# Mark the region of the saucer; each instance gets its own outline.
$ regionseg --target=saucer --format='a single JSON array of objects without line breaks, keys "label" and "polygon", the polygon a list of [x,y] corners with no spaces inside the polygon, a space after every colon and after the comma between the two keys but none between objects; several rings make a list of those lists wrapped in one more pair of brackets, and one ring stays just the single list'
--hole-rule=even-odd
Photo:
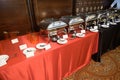
[{"label": "saucer", "polygon": [[36,46],[36,48],[40,49],[44,49],[47,44],[45,43],[38,43]]},{"label": "saucer", "polygon": [[109,28],[109,26],[107,25],[101,25],[101,27],[105,28]]},{"label": "saucer", "polygon": [[67,40],[62,38],[63,39],[59,39],[58,38],[57,43],[62,44],[66,44],[68,41]]},{"label": "saucer", "polygon": [[90,29],[91,32],[98,32],[100,30],[94,29]]},{"label": "saucer", "polygon": [[84,37],[86,35],[82,33],[76,33],[76,36],[79,37]]},{"label": "saucer", "polygon": [[110,22],[111,25],[116,25],[118,24],[114,22]]},{"label": "saucer", "polygon": [[118,20],[114,22],[119,23],[120,21],[120,20]]},{"label": "saucer", "polygon": [[34,53],[36,50],[36,48],[32,47],[28,48],[27,48],[24,50],[23,51],[24,54]]}]

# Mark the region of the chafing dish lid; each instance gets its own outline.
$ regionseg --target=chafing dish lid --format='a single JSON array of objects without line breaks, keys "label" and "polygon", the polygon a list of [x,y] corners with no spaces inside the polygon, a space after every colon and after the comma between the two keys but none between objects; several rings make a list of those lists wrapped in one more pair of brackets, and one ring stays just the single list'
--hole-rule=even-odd
[{"label": "chafing dish lid", "polygon": [[84,18],[83,20],[80,16],[64,16],[59,19],[65,22],[69,25],[79,24],[80,23],[84,22]]},{"label": "chafing dish lid", "polygon": [[66,23],[57,19],[49,18],[48,19],[44,19],[40,22],[39,27],[42,29],[47,30],[51,30],[59,28],[66,27],[68,25]]},{"label": "chafing dish lid", "polygon": [[52,23],[48,25],[47,30],[51,30],[61,28],[68,26],[67,25],[65,22],[61,21],[54,21],[56,22],[52,22]]},{"label": "chafing dish lid", "polygon": [[79,24],[80,23],[84,22],[84,20],[80,17],[75,17],[77,18],[73,18],[69,21],[69,25]]},{"label": "chafing dish lid", "polygon": [[102,10],[97,12],[97,17],[98,19],[101,18],[109,16],[109,12],[105,10]]},{"label": "chafing dish lid", "polygon": [[94,14],[90,14],[92,15],[87,15],[85,19],[85,21],[90,21],[96,19],[96,15]]}]

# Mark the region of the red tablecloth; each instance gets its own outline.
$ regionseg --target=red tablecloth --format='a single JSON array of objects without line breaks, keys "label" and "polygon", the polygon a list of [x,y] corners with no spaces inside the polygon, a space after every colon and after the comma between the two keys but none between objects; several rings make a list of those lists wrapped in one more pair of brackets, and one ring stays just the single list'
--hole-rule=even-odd
[{"label": "red tablecloth", "polygon": [[[28,39],[28,37],[27,35],[18,37],[19,42],[15,44],[11,44],[11,41],[9,40],[0,41],[1,53],[8,54],[10,57],[8,61],[7,60],[7,65],[0,67],[0,80],[62,80],[64,76],[65,77],[69,75],[75,71],[82,68],[83,67],[89,63],[91,58],[91,55],[97,52],[98,50],[98,34],[100,33],[87,32],[86,36],[82,38],[70,39],[68,39],[68,43],[63,45],[53,42],[50,42],[52,48],[48,50],[37,50],[34,57],[26,58],[23,54],[23,52],[19,49],[19,45],[23,44],[27,44],[29,48],[30,47],[35,47],[36,44],[31,44]],[[40,36],[39,41],[40,42],[45,42],[48,40]],[[17,55],[16,56],[16,57],[13,56]]]}]

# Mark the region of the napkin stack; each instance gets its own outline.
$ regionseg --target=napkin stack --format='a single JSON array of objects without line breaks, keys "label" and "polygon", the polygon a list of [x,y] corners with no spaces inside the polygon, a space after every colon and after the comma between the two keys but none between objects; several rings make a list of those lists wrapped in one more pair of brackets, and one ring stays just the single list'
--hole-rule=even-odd
[{"label": "napkin stack", "polygon": [[0,67],[6,65],[7,63],[7,61],[9,57],[8,55],[0,55]]}]

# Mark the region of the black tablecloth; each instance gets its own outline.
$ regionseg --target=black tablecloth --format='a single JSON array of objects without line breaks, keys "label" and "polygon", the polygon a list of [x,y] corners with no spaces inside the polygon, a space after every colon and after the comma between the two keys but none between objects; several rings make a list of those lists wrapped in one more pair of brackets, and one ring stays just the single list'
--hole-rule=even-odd
[{"label": "black tablecloth", "polygon": [[108,28],[102,28],[102,26],[99,30],[99,44],[98,53],[92,56],[93,60],[98,61],[100,61],[100,56],[106,52],[110,50],[114,49],[118,46],[120,45],[120,23],[116,24],[118,25],[110,25],[110,27]]}]

